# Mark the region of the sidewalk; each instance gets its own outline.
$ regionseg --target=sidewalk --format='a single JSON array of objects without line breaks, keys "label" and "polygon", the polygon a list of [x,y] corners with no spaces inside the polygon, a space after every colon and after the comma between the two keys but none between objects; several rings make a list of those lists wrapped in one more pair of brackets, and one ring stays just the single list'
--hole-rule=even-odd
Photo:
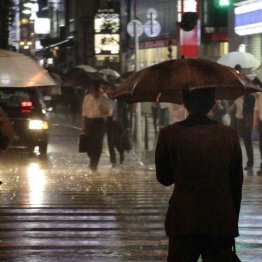
[{"label": "sidewalk", "polygon": [[[145,119],[146,118],[142,117],[142,145],[139,146],[134,140],[134,129],[132,132],[132,148],[130,152],[126,152],[126,162],[131,161],[130,166],[135,162],[139,164],[138,167],[143,169],[147,169],[151,170],[154,169],[154,156],[155,148],[157,140],[157,134],[154,133],[152,117],[148,114],[148,143],[145,142],[144,137],[145,139]],[[52,113],[50,120],[51,123],[62,124],[71,126],[76,129],[79,129],[80,133],[81,122],[81,118],[76,119],[72,119],[69,112],[64,107],[58,106],[56,113]],[[248,175],[257,175],[257,173],[260,169],[260,163],[261,163],[258,140],[253,140],[254,160],[254,166],[252,170],[244,171]],[[109,153],[105,145],[102,157],[102,161],[108,162]],[[243,168],[245,165],[247,160],[246,155],[245,149],[241,140],[241,144],[243,156]],[[147,143],[148,145],[147,150],[146,147]]]}]

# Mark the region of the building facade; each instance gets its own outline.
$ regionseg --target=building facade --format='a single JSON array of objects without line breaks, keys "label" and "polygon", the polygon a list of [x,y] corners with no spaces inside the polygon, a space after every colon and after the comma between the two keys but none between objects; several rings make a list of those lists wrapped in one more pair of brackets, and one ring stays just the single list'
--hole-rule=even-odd
[{"label": "building facade", "polygon": [[238,1],[233,7],[230,13],[229,20],[229,41],[230,51],[238,51],[238,50],[252,53],[261,63],[262,59],[262,0],[249,0],[247,1]]},{"label": "building facade", "polygon": [[[33,37],[34,43],[30,49],[39,59],[43,58],[45,62],[65,71],[77,65],[86,64],[100,69],[109,67],[122,73],[135,70],[138,56],[139,69],[165,60],[178,58],[182,56],[191,57],[206,57],[214,60],[229,51],[229,43],[233,45],[236,41],[235,33],[229,36],[234,39],[229,42],[228,27],[228,9],[221,8],[215,5],[215,1],[203,0],[155,0],[149,1],[143,0],[43,0],[37,0],[38,8],[35,12]],[[185,14],[192,13],[196,15],[197,19],[190,30],[182,28],[181,23],[192,24],[191,19],[184,21]],[[39,27],[37,32],[35,26],[40,21],[49,23]],[[22,39],[23,27],[20,23],[20,40]],[[27,4],[30,0],[20,0],[20,4]],[[139,32],[139,37],[135,37],[135,32]],[[27,19],[31,21],[32,13]],[[48,31],[40,31],[48,28]],[[24,48],[20,44],[20,49]]]}]

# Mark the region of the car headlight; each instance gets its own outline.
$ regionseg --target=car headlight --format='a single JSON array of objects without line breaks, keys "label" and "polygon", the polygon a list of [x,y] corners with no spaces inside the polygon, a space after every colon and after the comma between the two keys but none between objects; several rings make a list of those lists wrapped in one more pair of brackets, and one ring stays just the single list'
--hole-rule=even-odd
[{"label": "car headlight", "polygon": [[39,120],[29,120],[29,129],[40,130],[47,130],[48,128],[48,123],[47,121]]}]

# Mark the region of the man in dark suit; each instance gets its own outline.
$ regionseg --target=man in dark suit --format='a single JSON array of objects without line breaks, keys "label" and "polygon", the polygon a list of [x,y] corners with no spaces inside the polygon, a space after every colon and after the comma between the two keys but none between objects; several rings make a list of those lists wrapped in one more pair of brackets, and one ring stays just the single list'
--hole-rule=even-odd
[{"label": "man in dark suit", "polygon": [[174,189],[170,199],[165,224],[166,233],[169,238],[168,261],[177,262],[196,262],[201,254],[203,261],[227,262],[232,261],[232,246],[235,238],[239,235],[238,226],[243,180],[242,157],[238,134],[234,129],[214,120],[209,119],[206,115],[215,103],[215,89],[204,89],[192,91],[183,91],[183,102],[190,114],[185,121],[176,123],[161,130],[158,139],[155,156],[156,173],[157,181],[166,186],[174,185]]}]

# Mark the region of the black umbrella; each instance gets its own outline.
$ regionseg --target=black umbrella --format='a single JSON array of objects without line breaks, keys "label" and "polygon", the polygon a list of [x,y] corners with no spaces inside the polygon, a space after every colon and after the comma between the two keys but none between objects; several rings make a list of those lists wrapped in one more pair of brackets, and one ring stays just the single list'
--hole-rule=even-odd
[{"label": "black umbrella", "polygon": [[84,70],[84,69],[75,67],[77,68],[70,69],[67,73],[66,72],[62,78],[62,86],[65,87],[87,87],[93,85],[94,82],[100,82],[105,84],[109,84],[109,82],[104,79],[102,75],[97,72],[89,72]]},{"label": "black umbrella", "polygon": [[216,88],[216,99],[229,100],[233,100],[240,96],[250,92],[257,92],[262,90],[256,85],[245,75],[231,68],[206,59],[197,59],[189,58],[185,59],[169,60],[143,69],[133,74],[121,83],[118,89],[110,95],[112,98],[116,98],[124,100],[129,103],[138,102],[163,102],[182,103],[182,90],[193,90],[203,88]]}]

